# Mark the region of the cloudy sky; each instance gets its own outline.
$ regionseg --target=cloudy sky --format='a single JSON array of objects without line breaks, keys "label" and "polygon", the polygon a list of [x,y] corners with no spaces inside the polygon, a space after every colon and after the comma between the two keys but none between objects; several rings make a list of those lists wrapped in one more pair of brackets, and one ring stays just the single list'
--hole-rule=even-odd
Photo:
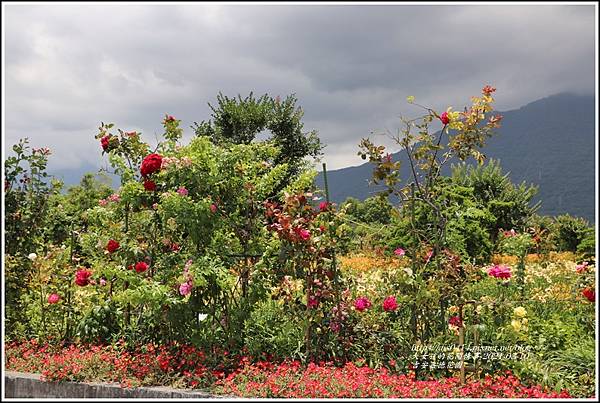
[{"label": "cloudy sky", "polygon": [[80,168],[84,163],[100,166],[102,162],[98,141],[93,138],[101,121],[112,122],[124,130],[140,130],[151,143],[160,129],[165,112],[180,118],[189,138],[193,122],[209,118],[208,102],[215,103],[217,92],[233,96],[247,93],[278,95],[296,94],[304,111],[305,129],[316,129],[326,146],[325,160],[332,169],[363,163],[356,154],[358,142],[372,131],[395,130],[399,114],[410,116],[420,112],[405,102],[408,95],[414,95],[419,102],[444,111],[449,104],[460,110],[485,83],[497,87],[497,109],[508,110],[559,92],[595,93],[595,10],[593,5],[400,5],[317,5],[148,4],[3,4],[5,148],[26,135],[34,146],[52,147],[51,168],[59,170]]}]

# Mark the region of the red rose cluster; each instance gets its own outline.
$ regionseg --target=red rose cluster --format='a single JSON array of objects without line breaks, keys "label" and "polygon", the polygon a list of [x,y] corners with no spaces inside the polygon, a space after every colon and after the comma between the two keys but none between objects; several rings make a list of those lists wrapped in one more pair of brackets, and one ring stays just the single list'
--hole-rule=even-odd
[{"label": "red rose cluster", "polygon": [[141,174],[145,177],[160,170],[162,162],[162,156],[158,154],[154,153],[145,157],[142,162],[140,170]]}]

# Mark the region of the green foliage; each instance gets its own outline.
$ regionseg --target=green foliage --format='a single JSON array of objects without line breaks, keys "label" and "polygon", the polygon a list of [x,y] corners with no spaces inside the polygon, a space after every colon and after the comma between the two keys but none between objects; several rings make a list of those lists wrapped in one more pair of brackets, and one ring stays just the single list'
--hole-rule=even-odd
[{"label": "green foliage", "polygon": [[273,143],[279,150],[273,161],[273,167],[284,164],[288,166],[287,180],[301,172],[305,166],[304,157],[318,157],[323,147],[317,135],[316,131],[304,132],[302,120],[303,112],[300,107],[296,106],[297,99],[294,95],[290,95],[283,100],[278,97],[274,99],[266,95],[256,98],[251,93],[245,98],[230,98],[219,93],[217,97],[217,106],[209,105],[212,111],[212,120],[194,123],[194,129],[197,136],[207,136],[217,144],[249,144],[265,131],[272,133],[268,140]]},{"label": "green foliage", "polygon": [[304,342],[306,323],[297,317],[293,317],[288,314],[284,308],[282,300],[267,299],[258,303],[248,319],[245,321],[244,332],[244,343],[251,355],[255,357],[260,357],[264,354],[270,354],[276,359],[303,359],[305,355],[304,346]]},{"label": "green foliage", "polygon": [[585,240],[585,244],[581,249],[585,250],[584,248],[590,249],[591,244],[590,239],[595,236],[594,229],[590,227],[587,221],[582,218],[574,217],[566,214],[555,217],[552,229],[556,248],[560,251],[567,251],[576,252],[580,244]]},{"label": "green foliage", "polygon": [[26,257],[32,253],[43,253],[47,248],[46,243],[53,241],[45,236],[45,227],[52,221],[49,214],[50,198],[60,191],[62,184],[50,178],[46,171],[48,158],[52,151],[46,148],[30,148],[26,137],[11,147],[14,154],[7,158],[4,165],[4,251],[7,265],[10,269],[6,271],[5,305],[8,334],[16,327],[22,327],[16,323],[26,319],[19,313],[26,307],[22,305],[22,297],[26,293],[27,281],[31,273],[31,261]]},{"label": "green foliage", "polygon": [[531,200],[538,190],[535,186],[527,186],[524,182],[516,186],[510,181],[508,174],[504,174],[498,161],[490,160],[488,164],[476,166],[461,164],[453,167],[452,176],[452,182],[458,186],[468,187],[473,190],[472,196],[474,203],[490,212],[492,219],[487,223],[486,228],[494,241],[499,230],[522,229],[528,220],[539,207],[539,203],[532,204]]}]

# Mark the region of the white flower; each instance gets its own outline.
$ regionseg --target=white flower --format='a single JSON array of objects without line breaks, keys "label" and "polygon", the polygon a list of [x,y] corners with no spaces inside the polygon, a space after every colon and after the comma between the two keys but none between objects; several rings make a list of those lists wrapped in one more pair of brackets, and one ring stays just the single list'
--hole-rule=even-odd
[{"label": "white flower", "polygon": [[28,255],[28,259],[32,261],[33,261],[37,258],[37,254],[33,253],[31,253]]},{"label": "white flower", "polygon": [[206,314],[199,313],[198,315],[198,319],[199,321],[203,321],[209,316]]}]

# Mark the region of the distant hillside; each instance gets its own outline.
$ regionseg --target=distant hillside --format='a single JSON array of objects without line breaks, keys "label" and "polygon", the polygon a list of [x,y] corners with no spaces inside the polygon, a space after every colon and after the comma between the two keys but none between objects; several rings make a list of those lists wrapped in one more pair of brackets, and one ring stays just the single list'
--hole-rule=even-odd
[{"label": "distant hillside", "polygon": [[[500,112],[504,117],[501,127],[483,150],[487,157],[500,160],[503,169],[515,184],[523,181],[537,185],[540,189],[535,199],[542,201],[540,213],[549,215],[568,214],[583,217],[593,224],[595,219],[595,108],[594,97],[569,94],[559,94],[533,102],[515,110]],[[340,202],[351,196],[362,200],[374,194],[376,189],[368,185],[373,167],[367,163],[359,166],[345,168],[328,172],[328,179],[331,197],[335,202]],[[405,162],[405,153],[396,153],[393,158]],[[323,188],[323,179],[320,173],[316,181],[319,187]],[[405,178],[409,174],[407,170],[403,173]],[[407,163],[403,163],[403,168],[407,169]]]}]

